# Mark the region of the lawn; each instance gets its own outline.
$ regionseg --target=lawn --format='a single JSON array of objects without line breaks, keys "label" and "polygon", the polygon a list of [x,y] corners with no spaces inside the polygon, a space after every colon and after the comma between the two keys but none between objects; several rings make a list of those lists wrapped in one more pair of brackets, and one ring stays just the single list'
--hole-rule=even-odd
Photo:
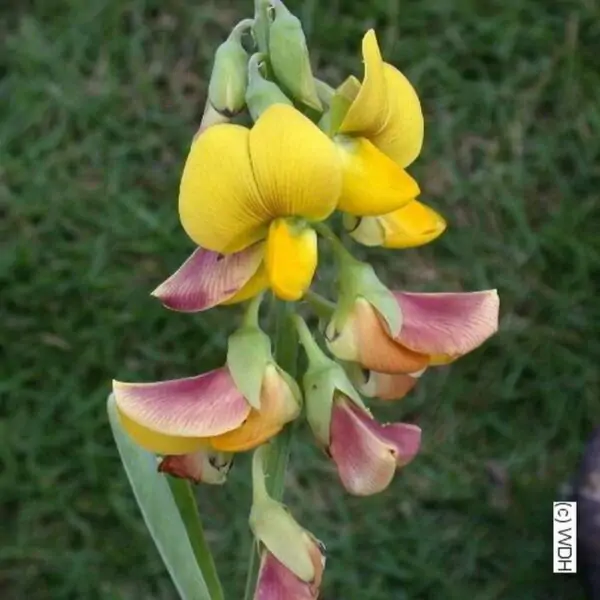
[{"label": "lawn", "polygon": [[[392,285],[418,290],[462,290],[498,287],[502,302],[501,334],[472,355],[427,375],[416,392],[399,405],[377,412],[383,416],[416,420],[424,429],[424,451],[385,493],[365,500],[344,495],[331,467],[303,431],[295,442],[286,498],[295,515],[328,545],[329,557],[323,600],[497,600],[576,600],[582,597],[574,579],[551,575],[551,503],[566,485],[600,411],[600,309],[597,298],[600,275],[600,113],[599,104],[600,8],[596,0],[529,0],[313,1],[289,3],[306,24],[314,65],[335,85],[350,71],[360,74],[360,36],[371,25],[377,28],[385,57],[412,78],[426,111],[426,146],[413,171],[423,190],[423,198],[448,218],[448,232],[427,248],[394,253],[369,252],[381,276]],[[112,442],[104,406],[111,378],[139,381],[192,374],[220,364],[234,309],[220,309],[203,317],[166,312],[148,293],[188,255],[192,246],[179,225],[176,209],[177,187],[183,161],[202,112],[212,52],[234,24],[252,11],[252,1],[64,0],[5,0],[0,9],[0,232],[1,346],[0,467],[0,594],[4,600],[175,599],[175,593],[142,522]],[[248,460],[241,458],[224,488],[198,487],[201,509],[230,598],[240,598],[250,540],[246,521],[249,508]]]}]

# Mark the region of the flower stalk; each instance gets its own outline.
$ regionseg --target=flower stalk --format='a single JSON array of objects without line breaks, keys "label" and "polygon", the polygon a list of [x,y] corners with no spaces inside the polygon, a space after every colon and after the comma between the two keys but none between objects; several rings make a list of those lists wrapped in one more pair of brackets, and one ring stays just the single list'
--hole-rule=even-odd
[{"label": "flower stalk", "polygon": [[[265,483],[266,487],[261,490],[254,490],[254,494],[268,493],[274,500],[281,501],[283,497],[285,482],[285,476],[290,456],[294,425],[292,422],[284,428],[282,432],[271,441],[266,462],[265,477],[252,478]],[[293,304],[274,299],[275,317],[275,358],[278,364],[293,377],[297,377],[297,334],[292,320],[293,310]],[[252,600],[253,595],[257,580],[260,561],[255,542],[249,556],[244,600]]]}]

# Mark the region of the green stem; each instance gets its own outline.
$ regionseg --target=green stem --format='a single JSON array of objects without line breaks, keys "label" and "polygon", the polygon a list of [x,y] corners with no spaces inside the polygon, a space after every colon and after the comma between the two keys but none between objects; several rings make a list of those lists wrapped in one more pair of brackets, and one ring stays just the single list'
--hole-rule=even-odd
[{"label": "green stem", "polygon": [[190,483],[186,480],[172,477],[168,477],[170,488],[186,528],[188,535],[196,560],[201,571],[212,600],[224,600],[224,594],[211,551],[205,538],[202,524],[199,514],[196,500]]},{"label": "green stem", "polygon": [[[294,378],[297,374],[298,339],[292,319],[293,311],[293,304],[277,300],[275,300],[275,358],[278,365]],[[285,476],[290,454],[294,423],[285,427],[283,431],[274,439],[270,442],[268,454],[266,460],[266,482],[269,495],[277,501],[282,501],[285,483]],[[244,600],[251,600],[257,582],[259,565],[259,557],[254,544],[249,559]]]},{"label": "green stem", "polygon": [[269,21],[269,14],[270,0],[255,0],[255,13],[253,30],[256,43],[259,50],[262,53],[268,54],[268,43]]},{"label": "green stem", "polygon": [[304,297],[306,301],[317,315],[320,318],[327,319],[335,312],[335,304],[326,298],[317,293],[308,290]]},{"label": "green stem", "polygon": [[328,225],[322,222],[316,222],[311,225],[319,234],[329,242],[340,265],[345,264],[356,263],[358,262],[347,249],[339,238]]},{"label": "green stem", "polygon": [[243,326],[250,327],[259,327],[259,312],[263,297],[263,293],[260,293],[247,303],[246,311],[243,317]]},{"label": "green stem", "polygon": [[306,323],[299,315],[294,315],[294,323],[300,339],[300,341],[305,351],[309,361],[310,367],[315,367],[319,364],[324,364],[330,362],[330,361],[314,339]]}]

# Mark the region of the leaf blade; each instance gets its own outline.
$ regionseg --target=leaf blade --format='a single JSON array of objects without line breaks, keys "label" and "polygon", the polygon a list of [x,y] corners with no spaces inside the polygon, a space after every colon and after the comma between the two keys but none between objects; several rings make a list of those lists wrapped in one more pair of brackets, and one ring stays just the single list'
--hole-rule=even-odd
[{"label": "leaf blade", "polygon": [[155,456],[136,445],[123,430],[120,424],[115,402],[112,393],[107,400],[107,409],[113,436],[127,476],[146,525],[173,582],[182,600],[212,600],[197,562],[183,522],[166,478],[158,473]]}]

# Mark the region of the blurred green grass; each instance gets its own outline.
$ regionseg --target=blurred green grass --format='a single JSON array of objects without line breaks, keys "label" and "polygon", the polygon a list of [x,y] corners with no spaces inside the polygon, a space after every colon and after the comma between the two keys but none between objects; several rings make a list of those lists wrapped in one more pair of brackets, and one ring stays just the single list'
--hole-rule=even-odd
[{"label": "blurred green grass", "polygon": [[[502,332],[477,353],[427,376],[416,393],[400,406],[378,412],[383,417],[417,419],[424,429],[424,454],[381,496],[361,500],[344,496],[330,466],[303,435],[295,446],[286,498],[297,517],[329,545],[329,559],[323,599],[580,599],[574,579],[551,576],[551,502],[568,479],[600,410],[600,309],[597,298],[600,275],[600,114],[599,103],[600,9],[596,0],[549,2],[535,0],[419,2],[339,0],[327,3],[289,3],[304,20],[320,75],[337,84],[348,70],[360,73],[359,38],[368,27],[376,26],[386,58],[404,70],[419,90],[427,117],[427,144],[414,170],[426,199],[449,219],[449,230],[441,240],[427,248],[394,254],[371,253],[387,282],[422,290],[498,287],[502,298]],[[4,526],[0,551],[0,594],[4,600],[174,598],[174,592],[144,527],[113,448],[104,408],[110,377],[138,380],[186,375],[220,363],[232,310],[194,317],[166,312],[148,294],[191,250],[176,215],[177,186],[183,160],[202,111],[211,54],[233,24],[251,11],[251,0],[219,2],[85,0],[6,0],[0,11],[0,205],[2,332],[0,431],[0,519]],[[240,597],[249,546],[246,519],[249,506],[246,459],[240,459],[226,488],[198,488],[203,515],[231,598]]]}]

